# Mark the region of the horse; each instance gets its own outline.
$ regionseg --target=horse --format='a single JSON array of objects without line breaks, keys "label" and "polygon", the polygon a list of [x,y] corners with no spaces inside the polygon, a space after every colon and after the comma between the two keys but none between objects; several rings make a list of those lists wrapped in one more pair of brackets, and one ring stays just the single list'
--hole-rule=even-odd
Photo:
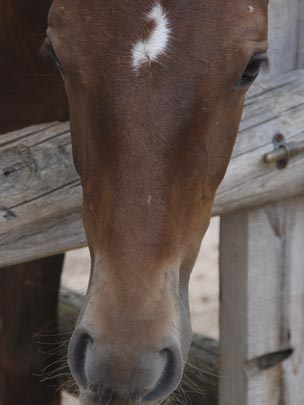
[{"label": "horse", "polygon": [[[91,273],[86,299],[69,345],[68,360],[73,377],[78,384],[81,404],[161,404],[179,387],[191,340],[191,327],[188,299],[189,278],[210,219],[212,206],[217,188],[225,175],[241,119],[245,95],[263,67],[267,65],[267,18],[268,0],[195,1],[175,0],[113,0],[109,2],[97,0],[80,1],[56,0],[46,2],[45,7],[32,0],[37,10],[42,8],[44,16],[49,15],[43,53],[49,57],[39,62],[40,69],[46,72],[37,88],[39,94],[17,124],[26,125],[32,117],[34,121],[70,118],[74,162],[83,187],[83,220],[91,256]],[[41,116],[34,106],[39,97],[55,109],[49,112],[41,105]],[[15,0],[14,5],[26,7],[23,0]],[[10,115],[14,100],[2,120]],[[55,67],[59,73],[49,73]],[[30,97],[27,89],[24,100]],[[28,35],[31,40],[38,35]],[[40,93],[39,88],[49,89]],[[7,54],[13,51],[9,45]]]}]

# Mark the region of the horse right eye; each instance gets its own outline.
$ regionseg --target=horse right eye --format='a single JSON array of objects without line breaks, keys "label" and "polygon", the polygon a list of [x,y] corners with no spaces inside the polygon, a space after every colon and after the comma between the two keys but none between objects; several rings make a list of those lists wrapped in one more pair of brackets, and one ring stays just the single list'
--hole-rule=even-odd
[{"label": "horse right eye", "polygon": [[237,86],[239,88],[243,88],[248,86],[253,83],[258,76],[262,68],[267,68],[269,64],[269,61],[266,53],[262,52],[261,52],[254,54],[247,66],[244,72],[240,81]]},{"label": "horse right eye", "polygon": [[58,58],[50,41],[48,40],[46,41],[46,45],[48,52],[49,56],[51,57],[54,62],[56,67],[62,72],[63,72],[63,68],[62,64]]}]

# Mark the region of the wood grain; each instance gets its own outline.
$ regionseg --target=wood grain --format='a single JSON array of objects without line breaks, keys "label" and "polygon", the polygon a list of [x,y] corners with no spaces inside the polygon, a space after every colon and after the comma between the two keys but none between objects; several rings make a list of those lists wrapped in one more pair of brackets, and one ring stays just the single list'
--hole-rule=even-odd
[{"label": "wood grain", "polygon": [[[303,303],[304,289],[303,244],[304,198],[296,195],[303,195],[303,156],[298,156],[286,170],[264,174],[263,163],[254,159],[254,144],[251,155],[248,149],[240,149],[245,143],[239,142],[236,146],[231,164],[227,174],[227,183],[223,183],[216,202],[221,204],[233,188],[236,193],[236,199],[228,203],[232,213],[222,211],[220,245],[221,295],[221,328],[220,371],[223,378],[220,382],[220,405],[298,405],[303,403],[304,391],[299,381],[304,378],[304,315]],[[252,99],[252,106],[246,109],[240,132],[240,138],[246,133],[247,144],[257,142],[259,150],[264,144],[265,136],[279,132],[296,141],[304,141],[302,114],[297,114],[303,104],[303,85],[296,80],[294,91],[285,92],[285,84],[280,83],[280,74],[298,68],[303,68],[303,22],[304,0],[276,0],[270,2],[270,32],[269,36],[271,69],[267,77],[274,77],[278,84],[277,90],[272,93],[272,100]],[[250,202],[250,197],[243,192],[242,178],[251,179],[249,186],[253,201],[257,195],[261,206],[255,209]],[[284,201],[284,192],[289,201]],[[271,201],[271,205],[260,207]],[[252,173],[260,173],[256,178]],[[260,122],[256,127],[255,119]]]},{"label": "wood grain", "polygon": [[270,0],[269,5],[269,35],[271,70],[271,75],[286,72],[297,67],[298,49],[299,28],[300,10],[302,0]]},{"label": "wood grain", "polygon": [[299,12],[298,17],[299,15],[298,35],[298,45],[297,49],[298,53],[297,62],[297,68],[304,68],[304,0],[299,0]]},{"label": "wood grain", "polygon": [[221,299],[221,375],[225,375],[221,382],[221,404],[231,403],[237,405],[300,405],[303,401],[303,384],[299,383],[304,380],[304,316],[303,312],[304,274],[303,248],[304,244],[304,197],[261,208],[225,215],[221,221]]}]

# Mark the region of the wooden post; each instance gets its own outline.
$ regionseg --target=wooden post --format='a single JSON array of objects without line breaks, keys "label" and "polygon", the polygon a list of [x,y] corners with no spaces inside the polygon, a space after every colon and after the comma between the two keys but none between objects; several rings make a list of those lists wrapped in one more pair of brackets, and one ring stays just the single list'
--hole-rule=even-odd
[{"label": "wooden post", "polygon": [[[256,209],[241,211],[221,217],[220,269],[221,273],[221,307],[220,326],[221,330],[220,369],[220,405],[299,405],[304,403],[304,234],[304,198],[299,198]],[[303,67],[304,33],[303,13],[304,7],[304,0],[275,0],[270,2],[269,35],[271,67],[270,77],[289,70]],[[278,189],[281,176],[287,173],[277,171]],[[280,130],[285,132],[286,128],[280,123]],[[270,137],[276,133],[266,133],[262,135]],[[293,175],[289,180],[289,184],[293,185]],[[294,125],[291,119],[287,127]],[[267,189],[266,182],[263,189]]]},{"label": "wooden post", "polygon": [[304,228],[304,197],[249,211],[244,211],[227,215],[221,221],[221,334],[220,405],[301,405],[304,400]]},{"label": "wooden post", "polygon": [[271,69],[270,74],[282,73],[300,67],[299,52],[300,45],[302,44],[302,51],[303,49],[303,35],[301,38],[301,24],[303,24],[303,14],[302,16],[304,1],[302,0],[269,0],[269,37],[270,51],[269,51],[271,63],[270,64]]},{"label": "wooden post", "polygon": [[298,33],[297,62],[297,68],[303,68],[304,66],[304,0],[300,0],[299,5],[299,16]]}]

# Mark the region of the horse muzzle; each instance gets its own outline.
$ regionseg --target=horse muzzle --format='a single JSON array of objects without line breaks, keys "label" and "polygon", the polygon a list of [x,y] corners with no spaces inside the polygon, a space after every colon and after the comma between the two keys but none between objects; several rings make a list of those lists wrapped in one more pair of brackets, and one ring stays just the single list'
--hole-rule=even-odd
[{"label": "horse muzzle", "polygon": [[181,380],[183,372],[183,359],[181,350],[176,338],[163,339],[163,345],[155,350],[141,345],[134,350],[124,349],[123,345],[114,345],[99,338],[93,338],[89,330],[79,326],[75,331],[70,343],[68,357],[71,372],[79,387],[83,404],[89,405],[110,404],[158,404],[167,397],[177,388]]}]

